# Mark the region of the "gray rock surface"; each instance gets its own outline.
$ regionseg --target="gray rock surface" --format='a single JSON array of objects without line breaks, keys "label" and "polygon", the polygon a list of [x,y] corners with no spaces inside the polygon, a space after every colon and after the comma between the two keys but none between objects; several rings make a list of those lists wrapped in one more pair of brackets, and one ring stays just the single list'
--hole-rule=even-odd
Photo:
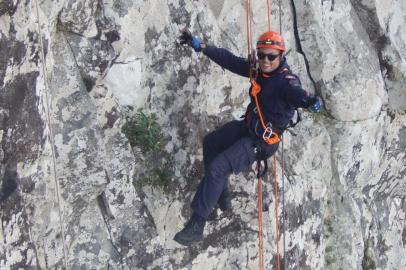
[{"label": "gray rock surface", "polygon": [[[227,214],[218,210],[218,218],[208,222],[203,242],[188,249],[171,240],[190,215],[190,201],[203,173],[201,142],[205,134],[226,122],[240,117],[247,103],[248,80],[231,74],[190,49],[179,45],[176,41],[180,29],[187,26],[199,37],[240,55],[246,55],[245,8],[243,3],[230,0],[212,1],[169,0],[165,1],[82,0],[78,1],[0,1],[0,226],[0,269],[258,269],[257,213],[254,169],[230,177],[233,211]],[[406,269],[406,113],[406,57],[405,2],[401,0],[292,1],[282,1],[281,25],[276,0],[272,7],[272,28],[277,31],[281,28],[289,49],[288,61],[309,91],[323,97],[327,113],[315,115],[304,111],[304,120],[284,138],[284,172],[282,168],[281,148],[276,156],[280,195],[284,175],[286,231],[281,237],[286,239],[285,256],[286,269]],[[156,163],[144,164],[148,160],[137,147],[131,148],[121,129],[125,121],[127,104],[155,114],[167,140],[164,149],[174,160],[172,181],[168,189],[138,185],[144,172],[155,167]],[[264,256],[266,269],[275,268],[275,231],[273,186],[271,177],[264,180]],[[253,1],[254,38],[267,29],[266,2]],[[279,214],[283,206],[279,197]]]}]

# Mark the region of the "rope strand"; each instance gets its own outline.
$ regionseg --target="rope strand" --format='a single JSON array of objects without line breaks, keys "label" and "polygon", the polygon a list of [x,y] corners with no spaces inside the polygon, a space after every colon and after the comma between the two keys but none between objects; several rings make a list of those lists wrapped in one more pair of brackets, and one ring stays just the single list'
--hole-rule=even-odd
[{"label": "rope strand", "polygon": [[279,32],[281,36],[282,34],[282,21],[281,17],[282,19],[281,13],[282,15],[281,0],[278,0],[279,10]]},{"label": "rope strand", "polygon": [[[258,178],[257,188],[258,190],[258,199],[257,203],[258,211],[258,229],[259,247],[259,269],[262,270],[263,268],[263,242],[262,223],[262,180],[260,176]],[[258,173],[260,170],[260,162],[258,159],[257,163],[257,167]]]},{"label": "rope strand", "polygon": [[274,188],[275,206],[274,208],[275,218],[276,234],[275,232],[276,238],[275,236],[276,248],[277,251],[276,256],[276,269],[279,270],[280,270],[280,261],[279,242],[279,229],[278,210],[278,191],[277,172],[277,168],[276,157],[275,155],[273,156],[274,162]]},{"label": "rope strand", "polygon": [[286,231],[285,208],[285,186],[284,167],[284,138],[283,135],[281,139],[282,145],[282,151],[281,155],[282,163],[282,221],[283,227],[282,225],[283,241],[283,269],[285,269],[286,262],[285,257],[285,253],[286,235]]},{"label": "rope strand", "polygon": [[[285,215],[286,217],[285,210],[286,212],[285,205],[285,184],[284,163],[284,137],[282,134],[281,139],[282,149],[281,153],[282,165],[282,195],[282,221],[283,227],[282,225],[283,241],[283,269],[287,268],[286,267],[286,222]],[[278,0],[279,12],[279,32],[281,36],[282,34],[282,0]]]},{"label": "rope strand", "polygon": [[248,56],[251,52],[251,41],[250,24],[250,0],[247,0],[246,3],[246,17],[247,35],[247,44]]},{"label": "rope strand", "polygon": [[271,31],[271,13],[270,0],[267,0],[267,7],[268,23],[268,31]]},{"label": "rope strand", "polygon": [[52,127],[51,118],[49,95],[49,87],[47,78],[45,57],[44,52],[44,46],[42,37],[42,33],[40,23],[40,19],[38,1],[36,0],[35,5],[37,20],[37,25],[39,37],[40,47],[40,54],[42,65],[42,70],[44,78],[44,82],[46,110],[46,119],[49,129],[49,138],[51,146],[52,159],[53,175],[55,186],[58,208],[59,223],[61,231],[61,239],[63,250],[63,261],[65,270],[68,270],[68,259],[66,241],[64,226],[64,222],[63,213],[61,205],[60,187],[57,179],[56,158],[55,150],[54,135]]}]

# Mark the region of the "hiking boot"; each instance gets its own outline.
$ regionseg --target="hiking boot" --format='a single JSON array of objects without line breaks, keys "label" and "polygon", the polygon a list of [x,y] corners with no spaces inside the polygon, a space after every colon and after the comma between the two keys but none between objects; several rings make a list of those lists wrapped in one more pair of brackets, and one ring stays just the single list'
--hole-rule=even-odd
[{"label": "hiking boot", "polygon": [[175,235],[174,240],[180,244],[184,245],[185,246],[189,246],[192,244],[203,240],[203,232],[206,221],[204,218],[194,213],[190,219],[182,230]]},{"label": "hiking boot", "polygon": [[224,212],[229,210],[232,208],[231,199],[232,198],[231,195],[230,191],[227,189],[221,193],[221,194],[217,202],[220,209],[220,210]]}]

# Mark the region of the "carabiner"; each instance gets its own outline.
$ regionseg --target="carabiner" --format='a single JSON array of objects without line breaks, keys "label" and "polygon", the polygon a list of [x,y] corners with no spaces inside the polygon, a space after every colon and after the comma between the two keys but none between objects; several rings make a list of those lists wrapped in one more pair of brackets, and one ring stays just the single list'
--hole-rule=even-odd
[{"label": "carabiner", "polygon": [[273,132],[271,123],[268,123],[263,133],[262,137],[264,141],[268,144],[272,144],[279,143],[280,141],[280,139],[277,133]]},{"label": "carabiner", "polygon": [[272,124],[268,122],[265,129],[264,130],[262,137],[265,141],[268,139],[270,139],[272,136],[273,135]]},{"label": "carabiner", "polygon": [[273,131],[271,127],[267,126],[264,131],[262,136],[265,141],[266,141],[266,140],[271,138],[273,134]]}]

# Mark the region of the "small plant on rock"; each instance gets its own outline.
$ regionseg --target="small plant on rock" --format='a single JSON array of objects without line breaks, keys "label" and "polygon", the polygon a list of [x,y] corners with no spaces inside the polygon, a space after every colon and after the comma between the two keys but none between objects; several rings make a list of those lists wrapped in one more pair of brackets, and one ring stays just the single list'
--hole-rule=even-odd
[{"label": "small plant on rock", "polygon": [[155,152],[160,150],[163,148],[164,144],[162,140],[163,138],[159,124],[157,122],[157,116],[153,113],[149,115],[145,114],[142,108],[138,109],[136,113],[132,113],[134,108],[129,107],[129,114],[126,118],[126,122],[123,127],[122,130],[129,140],[131,147],[139,147],[144,154],[151,152]]},{"label": "small plant on rock", "polygon": [[144,156],[144,158],[141,162],[138,174],[139,176],[136,182],[134,182],[134,186],[138,187],[148,185],[155,187],[160,187],[166,190],[168,189],[174,174],[173,169],[173,161],[169,153],[164,150],[164,148],[166,141],[161,131],[161,128],[157,121],[157,117],[154,113],[148,114],[144,112],[140,107],[135,113],[133,107],[128,107],[126,122],[122,128],[122,132],[126,135],[132,148],[139,148]]}]

